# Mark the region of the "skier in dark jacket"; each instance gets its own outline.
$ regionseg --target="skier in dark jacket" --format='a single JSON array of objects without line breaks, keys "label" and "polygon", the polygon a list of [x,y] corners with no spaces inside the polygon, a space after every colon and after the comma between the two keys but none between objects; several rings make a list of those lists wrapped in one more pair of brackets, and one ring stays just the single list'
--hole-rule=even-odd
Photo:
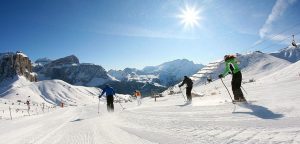
[{"label": "skier in dark jacket", "polygon": [[114,112],[114,106],[113,101],[114,103],[114,98],[115,92],[113,88],[108,85],[106,85],[101,94],[99,97],[99,100],[105,92],[106,96],[107,102],[107,108],[108,112]]},{"label": "skier in dark jacket", "polygon": [[231,80],[232,89],[234,96],[234,101],[246,101],[243,94],[242,89],[241,91],[242,74],[239,68],[238,67],[237,61],[235,57],[236,56],[230,55],[225,55],[224,58],[226,64],[224,73],[219,75],[219,78],[222,78],[229,74],[232,74],[232,82]]},{"label": "skier in dark jacket", "polygon": [[189,102],[192,102],[192,97],[191,92],[193,87],[193,83],[191,79],[189,77],[185,76],[184,75],[184,79],[183,82],[178,86],[180,87],[184,85],[185,83],[187,85],[186,89],[186,93],[187,99]]}]

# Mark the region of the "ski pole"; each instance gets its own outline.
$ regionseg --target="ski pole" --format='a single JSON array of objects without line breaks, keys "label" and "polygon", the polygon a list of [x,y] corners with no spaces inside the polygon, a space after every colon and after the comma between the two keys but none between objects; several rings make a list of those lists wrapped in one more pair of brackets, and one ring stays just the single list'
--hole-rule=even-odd
[{"label": "ski pole", "polygon": [[100,99],[99,97],[98,108],[98,115],[100,111]]},{"label": "ski pole", "polygon": [[248,94],[245,89],[241,86],[241,87],[246,94],[248,95]]},{"label": "ski pole", "polygon": [[221,81],[225,87],[232,101],[233,101],[232,97],[227,87],[223,81],[221,77],[220,80],[221,78]]},{"label": "ski pole", "polygon": [[115,98],[117,101],[115,102],[120,101],[118,102],[119,104],[122,108],[123,111],[125,109],[121,103],[120,97],[116,95],[115,94]]},{"label": "ski pole", "polygon": [[125,109],[120,102],[119,103],[123,110]]},{"label": "ski pole", "polygon": [[185,97],[181,89],[181,87],[179,87],[182,95],[184,99],[185,103],[186,101]]}]

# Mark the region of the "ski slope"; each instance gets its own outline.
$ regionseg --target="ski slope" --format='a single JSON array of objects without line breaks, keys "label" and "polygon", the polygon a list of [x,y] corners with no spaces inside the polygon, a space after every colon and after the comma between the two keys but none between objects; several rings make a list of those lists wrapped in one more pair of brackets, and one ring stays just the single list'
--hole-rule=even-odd
[{"label": "ski slope", "polygon": [[[115,102],[116,112],[112,114],[107,113],[105,103],[101,100],[100,107],[100,114],[97,113],[98,105],[95,103],[90,103],[86,105],[72,106],[55,110],[44,114],[20,118],[12,121],[6,120],[0,120],[0,144],[26,144],[30,143],[37,144],[131,144],[155,144],[159,143],[166,144],[233,143],[239,144],[242,143],[300,143],[300,95],[300,77],[298,73],[300,66],[300,62],[297,62],[262,78],[258,79],[254,82],[244,84],[243,86],[247,92],[245,96],[251,103],[235,105],[229,103],[230,97],[219,79],[207,85],[200,85],[194,88],[195,93],[203,93],[204,96],[193,98],[193,104],[189,105],[185,105],[181,93],[170,95],[166,95],[155,102],[153,98],[144,98],[142,106],[136,106],[136,102],[122,103],[122,105],[127,108],[123,111],[119,104]],[[230,75],[224,81],[230,90]]]},{"label": "ski slope", "polygon": [[25,77],[21,76],[16,76],[14,79],[8,80],[2,83],[1,82],[0,97],[14,101],[21,100],[19,101],[25,102],[29,100],[34,103],[47,103],[56,105],[60,105],[62,102],[68,105],[82,105],[92,103],[97,103],[97,97],[101,91],[99,89],[90,87],[76,86],[67,83],[61,80],[47,80],[36,82],[29,82]]}]

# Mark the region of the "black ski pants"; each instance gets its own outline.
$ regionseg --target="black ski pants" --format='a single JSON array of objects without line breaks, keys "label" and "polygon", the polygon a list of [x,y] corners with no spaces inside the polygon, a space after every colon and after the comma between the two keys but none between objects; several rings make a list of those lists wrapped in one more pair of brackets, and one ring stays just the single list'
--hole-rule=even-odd
[{"label": "black ski pants", "polygon": [[187,99],[188,101],[192,101],[192,97],[191,90],[192,92],[192,87],[186,87],[186,93]]},{"label": "black ski pants", "polygon": [[107,111],[110,112],[114,112],[114,106],[113,101],[114,103],[114,99],[113,95],[108,95],[107,98]]},{"label": "black ski pants", "polygon": [[234,96],[234,100],[245,100],[243,93],[241,89],[242,76],[241,72],[238,72],[232,75],[232,82],[231,82],[233,94]]}]

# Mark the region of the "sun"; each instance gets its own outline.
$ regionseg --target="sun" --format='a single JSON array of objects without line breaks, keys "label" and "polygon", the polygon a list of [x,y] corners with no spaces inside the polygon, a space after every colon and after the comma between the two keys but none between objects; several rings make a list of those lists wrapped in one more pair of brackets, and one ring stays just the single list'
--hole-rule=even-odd
[{"label": "sun", "polygon": [[178,19],[179,18],[182,20],[180,21],[184,26],[184,28],[188,29],[193,28],[199,26],[199,23],[202,18],[200,16],[201,10],[196,8],[197,7],[191,7],[187,5],[186,5],[184,9],[181,9],[181,14],[178,15]]}]

